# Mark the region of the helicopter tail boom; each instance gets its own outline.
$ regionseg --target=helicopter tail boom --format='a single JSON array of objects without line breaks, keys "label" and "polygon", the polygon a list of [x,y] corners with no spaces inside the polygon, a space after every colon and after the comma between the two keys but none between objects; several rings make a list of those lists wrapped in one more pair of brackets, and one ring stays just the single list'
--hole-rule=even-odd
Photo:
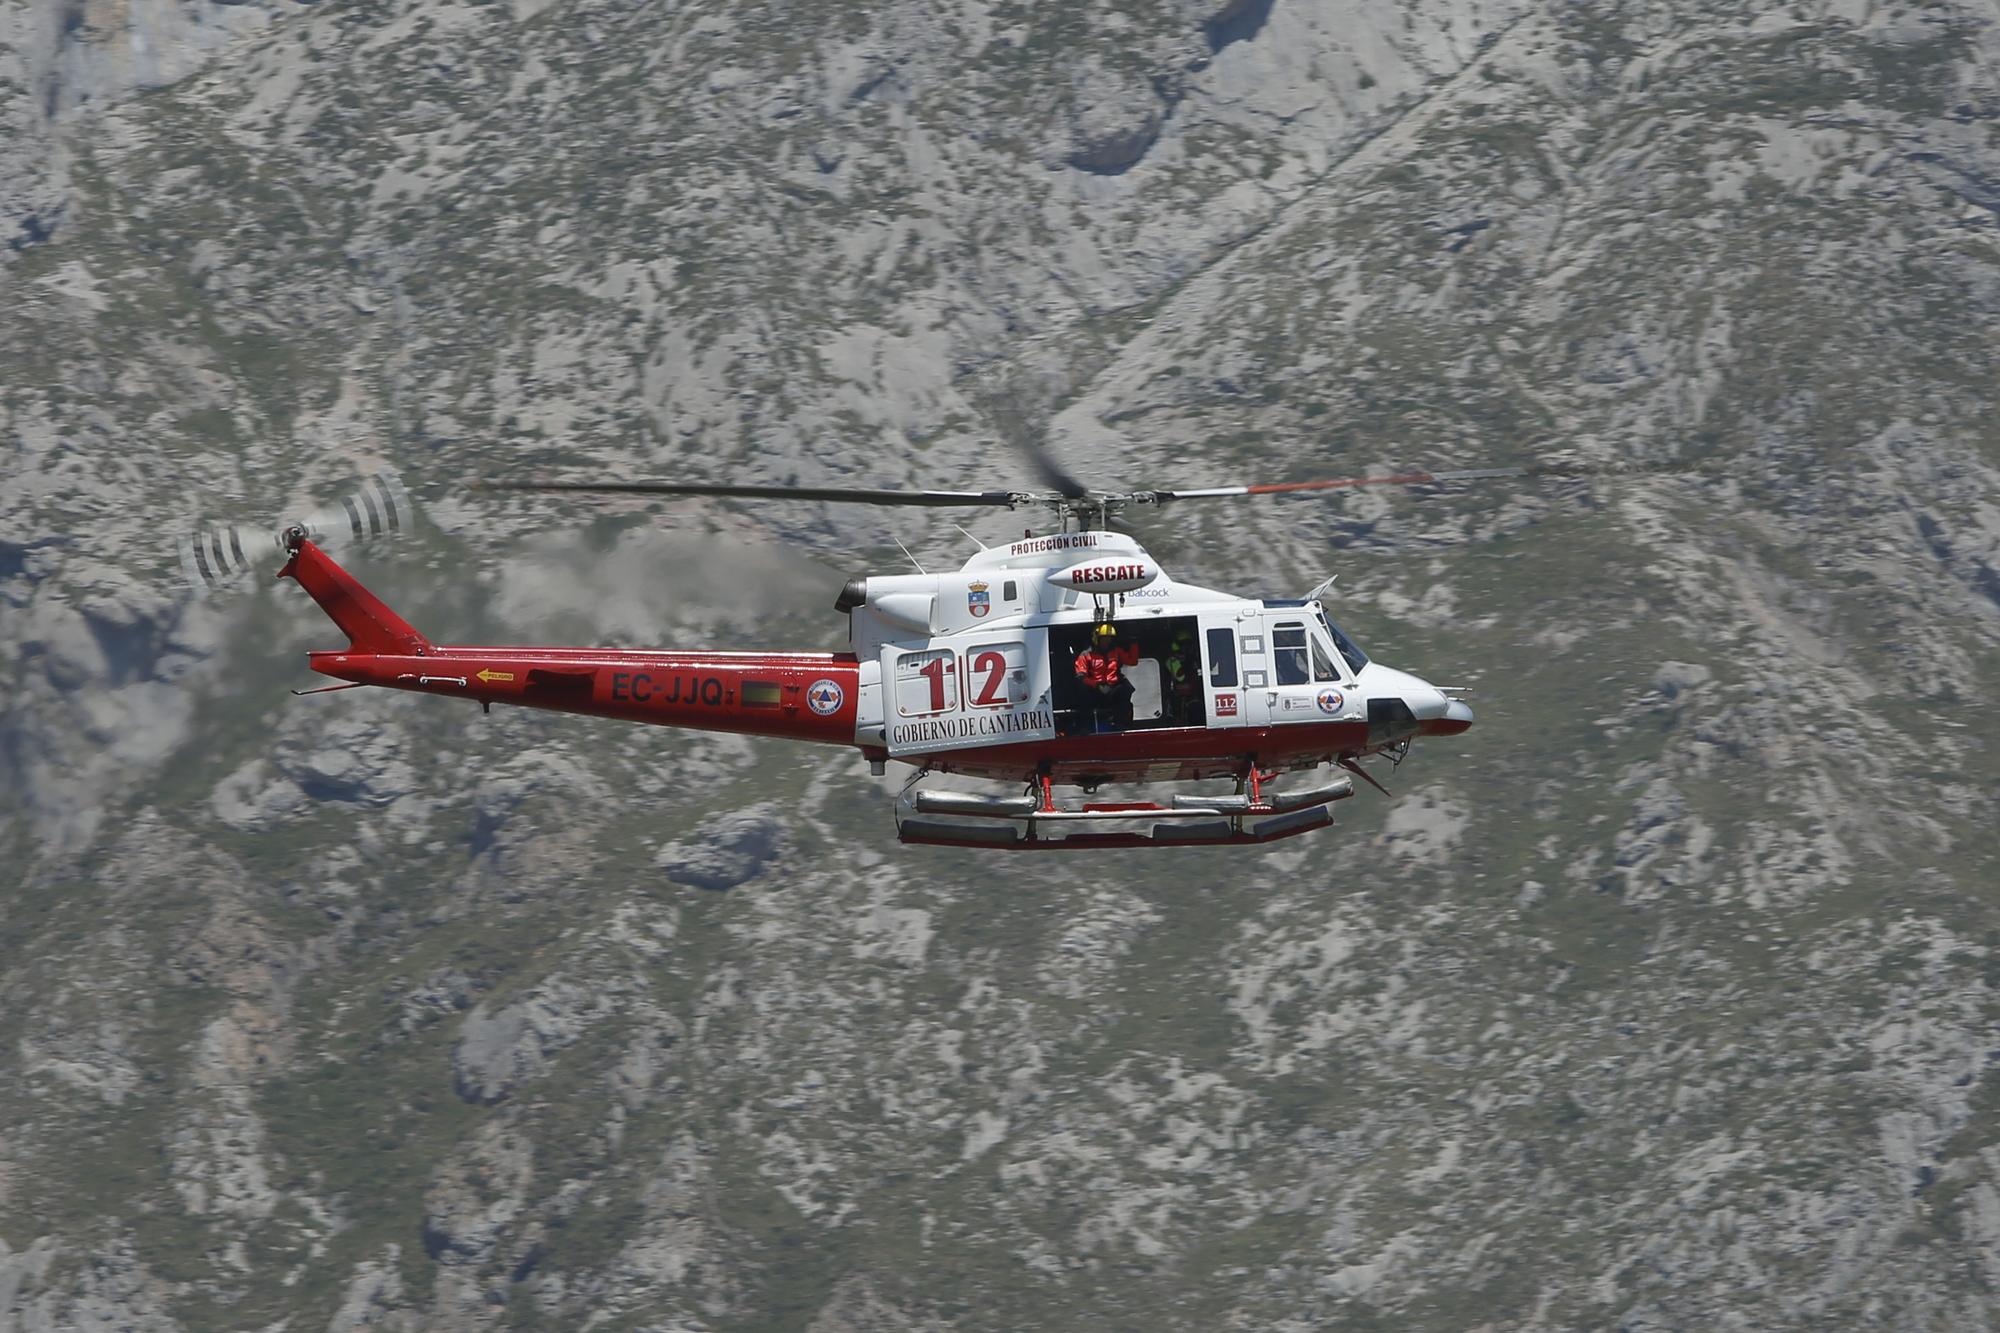
[{"label": "helicopter tail boom", "polygon": [[410,626],[302,534],[286,538],[292,556],[279,576],[295,579],[349,637],[349,647],[309,653],[311,670],[353,685],[369,685],[469,699],[488,707],[499,703],[684,728],[852,745],[861,686],[859,666],[852,654],[605,649],[540,646],[451,646],[434,644]]}]

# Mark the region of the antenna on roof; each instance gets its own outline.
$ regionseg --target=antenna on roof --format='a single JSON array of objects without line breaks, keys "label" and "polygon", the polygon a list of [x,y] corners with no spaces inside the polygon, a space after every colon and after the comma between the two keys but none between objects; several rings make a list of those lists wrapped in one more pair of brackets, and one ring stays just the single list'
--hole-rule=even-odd
[{"label": "antenna on roof", "polygon": [[970,540],[982,551],[989,549],[983,542],[967,530],[961,525],[955,523],[951,524]]},{"label": "antenna on roof", "polygon": [[927,571],[903,543],[900,539],[892,535],[892,539],[920,574],[927,574]]}]

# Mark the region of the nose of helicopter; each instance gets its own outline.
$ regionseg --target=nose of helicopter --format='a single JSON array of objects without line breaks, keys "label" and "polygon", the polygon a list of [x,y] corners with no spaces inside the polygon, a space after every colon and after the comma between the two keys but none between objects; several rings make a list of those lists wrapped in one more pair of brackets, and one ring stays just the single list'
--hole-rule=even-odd
[{"label": "nose of helicopter", "polygon": [[[1415,734],[1430,736],[1457,735],[1469,729],[1475,717],[1468,705],[1447,695],[1443,690],[1414,675],[1370,662],[1358,677],[1368,696],[1371,727],[1375,721],[1377,707],[1393,709],[1398,702],[1409,711],[1402,716],[1405,722],[1415,721]],[[1393,725],[1395,712],[1391,711],[1382,718]]]},{"label": "nose of helicopter", "polygon": [[1449,696],[1439,688],[1409,673],[1385,670],[1381,674],[1382,682],[1402,699],[1419,725],[1419,734],[1429,736],[1444,736],[1460,734],[1469,729],[1474,719],[1474,714],[1468,705]]},{"label": "nose of helicopter", "polygon": [[1442,713],[1435,715],[1418,714],[1422,725],[1422,735],[1460,735],[1472,726],[1474,719],[1473,710],[1461,700],[1447,698]]}]

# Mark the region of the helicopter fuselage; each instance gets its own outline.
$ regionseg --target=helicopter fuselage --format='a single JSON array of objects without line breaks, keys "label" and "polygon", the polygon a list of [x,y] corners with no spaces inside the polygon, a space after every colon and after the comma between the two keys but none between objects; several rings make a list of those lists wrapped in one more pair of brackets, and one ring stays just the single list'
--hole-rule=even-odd
[{"label": "helicopter fuselage", "polygon": [[[836,605],[850,617],[850,651],[843,653],[661,651],[431,644],[306,539],[296,542],[284,573],[297,579],[350,636],[348,648],[309,654],[312,670],[348,682],[662,725],[856,746],[877,767],[893,760],[931,771],[1081,786],[1279,773],[1394,749],[1421,735],[1453,735],[1471,726],[1471,710],[1415,676],[1373,663],[1312,600],[1258,601],[1173,581],[1131,537],[1107,531],[1040,536],[981,551],[952,573],[879,576],[850,581]],[[1075,662],[1104,623],[1120,666],[1116,685],[1105,690],[1080,679]]]},{"label": "helicopter fuselage", "polygon": [[[1330,620],[1318,600],[1253,600],[1173,580],[1133,538],[1113,531],[1084,531],[1033,537],[979,552],[955,572],[866,578],[849,583],[838,605],[850,615],[850,640],[860,685],[855,739],[869,754],[938,771],[1009,780],[1044,775],[1075,785],[1184,780],[1298,769],[1397,747],[1416,736],[1457,734],[1472,724],[1470,708],[1412,675],[1374,663]],[[1108,623],[1121,665],[1121,687],[1098,691],[1079,679],[1074,660],[1088,647],[1094,627]]]}]

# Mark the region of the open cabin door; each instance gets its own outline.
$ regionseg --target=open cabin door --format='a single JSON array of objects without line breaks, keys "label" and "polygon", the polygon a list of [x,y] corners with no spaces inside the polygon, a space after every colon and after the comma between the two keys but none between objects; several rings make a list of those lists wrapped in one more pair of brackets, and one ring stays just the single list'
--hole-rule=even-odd
[{"label": "open cabin door", "polygon": [[890,644],[881,650],[885,740],[893,757],[1049,739],[1057,733],[1051,705],[1045,630],[1011,627],[983,636],[974,631],[931,640],[926,644]]}]

